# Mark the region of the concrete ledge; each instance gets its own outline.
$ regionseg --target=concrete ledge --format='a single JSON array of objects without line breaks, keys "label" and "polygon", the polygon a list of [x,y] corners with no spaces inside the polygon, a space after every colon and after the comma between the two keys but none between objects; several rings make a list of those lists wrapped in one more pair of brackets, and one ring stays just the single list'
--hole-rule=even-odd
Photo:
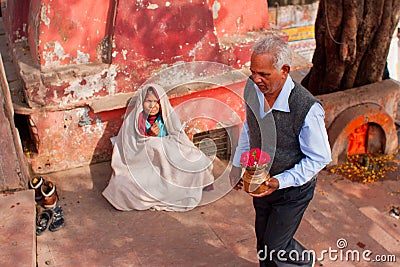
[{"label": "concrete ledge", "polygon": [[397,108],[400,97],[400,82],[390,79],[359,87],[346,90],[318,96],[317,97],[322,103],[326,112],[325,122],[327,129],[339,114],[348,108],[363,103],[375,103],[382,107],[392,118],[396,117]]},{"label": "concrete ledge", "polygon": [[34,195],[34,190],[27,190],[13,193],[2,193],[0,196],[0,208],[1,212],[0,217],[0,261],[2,266],[36,266],[36,244],[35,223],[36,213]]}]

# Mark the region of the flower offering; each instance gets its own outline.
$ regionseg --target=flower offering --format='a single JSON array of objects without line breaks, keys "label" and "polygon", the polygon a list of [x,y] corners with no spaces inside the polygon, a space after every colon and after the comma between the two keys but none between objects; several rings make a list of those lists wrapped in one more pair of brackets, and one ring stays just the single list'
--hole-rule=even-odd
[{"label": "flower offering", "polygon": [[270,162],[270,158],[269,154],[259,148],[253,148],[249,151],[241,153],[240,163],[242,167],[248,168],[265,168],[268,164]]},{"label": "flower offering", "polygon": [[271,159],[269,154],[259,148],[253,148],[249,151],[241,153],[240,163],[242,167],[246,168],[242,178],[244,185],[244,191],[258,194],[263,192],[268,189],[267,185],[264,183],[270,176],[266,169]]}]

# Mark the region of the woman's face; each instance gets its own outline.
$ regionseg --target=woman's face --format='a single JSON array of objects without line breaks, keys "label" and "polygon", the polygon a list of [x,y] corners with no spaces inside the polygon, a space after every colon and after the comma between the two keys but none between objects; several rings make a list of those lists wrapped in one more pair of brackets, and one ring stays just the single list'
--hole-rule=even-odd
[{"label": "woman's face", "polygon": [[156,115],[159,113],[160,107],[157,97],[152,92],[148,92],[146,96],[143,103],[143,110],[146,115],[152,115],[150,116]]}]

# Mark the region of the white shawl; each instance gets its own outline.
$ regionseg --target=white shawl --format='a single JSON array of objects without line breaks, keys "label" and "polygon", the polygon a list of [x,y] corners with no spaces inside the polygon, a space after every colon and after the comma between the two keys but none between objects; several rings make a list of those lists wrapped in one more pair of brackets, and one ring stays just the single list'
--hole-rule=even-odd
[{"label": "white shawl", "polygon": [[[139,210],[153,209],[157,210],[180,211],[190,210],[197,206],[201,200],[203,187],[213,182],[214,178],[212,174],[212,161],[193,144],[184,132],[179,118],[172,107],[163,88],[156,84],[147,84],[138,90],[127,109],[126,116],[115,142],[111,164],[113,172],[108,185],[103,192],[103,196],[117,209],[126,211],[134,209]],[[143,109],[142,104],[147,91],[152,86],[158,94],[162,111],[162,116],[168,135],[164,137],[150,137],[140,134],[138,127],[138,118]]]}]

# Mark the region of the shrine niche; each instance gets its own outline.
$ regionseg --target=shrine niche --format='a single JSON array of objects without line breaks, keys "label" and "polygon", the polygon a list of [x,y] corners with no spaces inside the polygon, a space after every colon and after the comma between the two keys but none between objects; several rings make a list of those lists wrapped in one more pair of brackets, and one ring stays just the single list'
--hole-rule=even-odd
[{"label": "shrine niche", "polygon": [[368,127],[368,124],[363,124],[355,129],[352,133],[349,134],[348,139],[348,144],[347,153],[348,155],[361,154],[366,153],[366,143]]},{"label": "shrine niche", "polygon": [[386,137],[384,132],[380,125],[375,123],[365,123],[358,127],[351,133],[349,134],[348,138],[347,155],[349,156],[359,154],[363,154],[367,153],[374,154],[381,154],[385,149]]},{"label": "shrine niche", "polygon": [[317,96],[321,101],[325,110],[325,121],[332,153],[332,161],[328,166],[333,166],[345,160],[348,155],[368,153],[396,154],[398,150],[398,138],[394,119],[397,111],[397,105],[399,98],[399,84],[392,80],[387,80],[343,91]]}]

